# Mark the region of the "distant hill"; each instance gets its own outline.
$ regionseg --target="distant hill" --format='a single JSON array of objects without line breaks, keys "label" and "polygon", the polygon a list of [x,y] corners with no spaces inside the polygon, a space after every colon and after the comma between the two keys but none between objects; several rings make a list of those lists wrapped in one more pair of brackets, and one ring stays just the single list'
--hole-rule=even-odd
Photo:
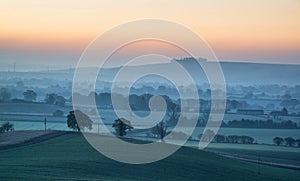
[{"label": "distant hill", "polygon": [[300,84],[300,79],[294,79],[300,76],[300,65],[280,64],[269,64],[247,63],[242,63],[222,62],[221,65],[223,69],[226,80],[228,82],[231,84],[274,84],[293,85]]},{"label": "distant hill", "polygon": [[[284,64],[271,64],[253,63],[231,62],[221,62],[220,64],[222,68],[226,82],[230,85],[235,85],[239,84],[244,85],[272,84],[289,85],[296,85],[300,84],[300,79],[296,78],[300,76],[300,65]],[[167,71],[179,80],[181,79],[181,75],[177,72],[172,70],[172,68],[175,64],[175,62],[179,62],[191,75],[198,84],[207,83],[207,79],[203,71],[199,65],[194,59],[189,58],[182,60],[171,61],[170,63],[166,63],[125,67],[130,73],[135,71],[140,72],[148,71],[146,72],[154,72],[158,70]],[[61,70],[57,70],[41,72],[0,72],[0,75],[2,79],[6,77],[39,78],[48,78],[62,80],[72,80],[74,73],[75,69],[63,69]],[[116,67],[114,68],[105,68],[100,71],[101,80],[108,81],[112,81],[117,72],[122,68],[120,67]],[[87,78],[92,72],[96,72],[99,70],[95,67],[85,67],[80,69],[86,74]],[[205,62],[209,64],[214,64],[214,62]],[[127,79],[124,76],[123,79]],[[202,59],[201,61],[206,61]]]}]

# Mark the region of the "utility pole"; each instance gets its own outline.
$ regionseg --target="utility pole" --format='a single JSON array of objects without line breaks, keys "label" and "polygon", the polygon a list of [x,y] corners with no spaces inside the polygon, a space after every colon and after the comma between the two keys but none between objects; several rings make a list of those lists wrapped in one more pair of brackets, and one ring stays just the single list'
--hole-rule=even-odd
[{"label": "utility pole", "polygon": [[46,116],[44,120],[45,132],[47,131],[47,121]]}]

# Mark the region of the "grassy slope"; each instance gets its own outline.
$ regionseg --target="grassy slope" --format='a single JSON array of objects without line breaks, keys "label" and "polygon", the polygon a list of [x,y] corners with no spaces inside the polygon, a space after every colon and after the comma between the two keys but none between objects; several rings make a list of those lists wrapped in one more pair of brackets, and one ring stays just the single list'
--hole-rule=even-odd
[{"label": "grassy slope", "polygon": [[233,156],[251,159],[254,160],[259,160],[263,161],[276,163],[293,165],[300,166],[300,148],[296,147],[279,146],[273,145],[248,144],[238,144],[218,143],[211,143],[206,149],[206,150],[218,153],[219,154],[231,155]]},{"label": "grassy slope", "polygon": [[183,148],[170,157],[158,162],[144,165],[132,165],[119,163],[109,159],[96,152],[84,139],[80,134],[68,134],[42,142],[8,149],[0,149],[0,180],[7,180],[11,179],[24,180],[24,179],[31,180],[61,179],[72,180],[76,179],[85,180],[97,179],[104,180],[201,180],[251,180],[255,179],[268,180],[300,180],[300,172],[298,171],[259,165],[233,160],[202,151],[190,148]]},{"label": "grassy slope", "polygon": [[248,158],[248,159],[265,161],[269,162],[285,164],[289,164],[293,165],[300,166],[300,156],[299,152],[278,151],[264,150],[256,150],[238,149],[207,149],[207,150],[215,152],[219,154],[231,155],[234,156],[244,158]]}]

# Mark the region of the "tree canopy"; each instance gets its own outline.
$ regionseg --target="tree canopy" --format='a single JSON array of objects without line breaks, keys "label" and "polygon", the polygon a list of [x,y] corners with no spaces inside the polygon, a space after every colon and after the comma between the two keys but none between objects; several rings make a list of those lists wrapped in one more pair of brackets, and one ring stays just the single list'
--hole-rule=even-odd
[{"label": "tree canopy", "polygon": [[167,126],[165,122],[162,121],[159,123],[151,129],[152,134],[157,135],[159,136],[162,141],[163,141],[163,139],[167,134]]},{"label": "tree canopy", "polygon": [[79,132],[83,130],[84,132],[84,128],[88,128],[90,131],[92,128],[92,121],[86,114],[79,110],[74,110],[76,111],[70,111],[68,115],[67,116],[67,123],[68,127]]},{"label": "tree canopy", "polygon": [[60,106],[64,106],[66,101],[64,97],[62,96],[56,95],[58,94],[50,93],[52,94],[47,94],[45,98],[45,102],[48,104],[58,105]]},{"label": "tree canopy", "polygon": [[126,135],[126,131],[132,129],[133,129],[133,127],[130,122],[130,121],[127,120],[123,118],[118,118],[120,119],[115,120],[112,126],[115,130],[117,135],[121,137]]},{"label": "tree canopy", "polygon": [[278,146],[282,144],[283,144],[284,140],[283,138],[279,137],[275,137],[273,140],[274,143]]},{"label": "tree canopy", "polygon": [[3,124],[2,124],[0,128],[0,133],[11,131],[15,130],[14,129],[14,125],[8,122],[7,122]]},{"label": "tree canopy", "polygon": [[27,90],[23,93],[24,99],[25,101],[32,102],[36,100],[37,96],[37,94],[32,90]]},{"label": "tree canopy", "polygon": [[296,141],[295,139],[291,137],[288,137],[284,139],[285,141],[287,146],[291,146],[290,147],[295,145]]}]

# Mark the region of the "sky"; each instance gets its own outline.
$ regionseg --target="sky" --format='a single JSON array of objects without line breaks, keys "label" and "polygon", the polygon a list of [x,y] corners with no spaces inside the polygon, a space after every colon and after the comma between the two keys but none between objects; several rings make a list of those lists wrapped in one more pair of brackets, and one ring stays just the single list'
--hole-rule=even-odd
[{"label": "sky", "polygon": [[111,0],[107,1],[91,0],[80,1],[76,0],[11,0],[7,1],[0,1],[0,62],[9,66],[15,62],[17,65],[26,64],[57,66],[61,65],[68,66],[75,66],[82,52],[93,39],[117,25],[134,20],[149,18],[169,20],[183,25],[189,28],[200,36],[211,46],[220,61],[241,61],[271,63],[300,63],[300,0],[211,0],[207,1],[193,0]]}]

